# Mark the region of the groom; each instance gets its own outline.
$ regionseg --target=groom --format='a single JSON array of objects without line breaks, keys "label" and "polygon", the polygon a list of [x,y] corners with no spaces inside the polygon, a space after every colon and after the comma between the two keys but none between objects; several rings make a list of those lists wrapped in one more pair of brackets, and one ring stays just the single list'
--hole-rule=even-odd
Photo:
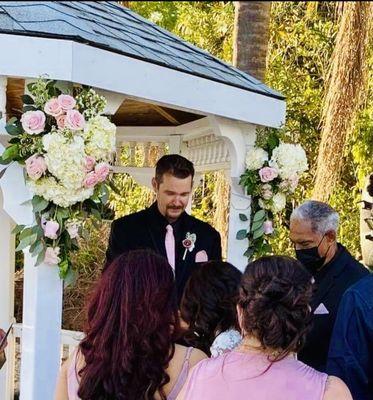
[{"label": "groom", "polygon": [[201,221],[185,213],[192,191],[194,172],[193,163],[178,154],[164,155],[156,164],[155,176],[152,180],[152,185],[157,197],[156,202],[148,208],[139,212],[114,220],[112,224],[107,253],[107,262],[111,262],[114,258],[123,252],[128,250],[148,248],[167,258],[169,263],[175,272],[178,300],[180,302],[184,287],[193,269],[201,262],[221,259],[221,239],[219,233],[207,223]]}]

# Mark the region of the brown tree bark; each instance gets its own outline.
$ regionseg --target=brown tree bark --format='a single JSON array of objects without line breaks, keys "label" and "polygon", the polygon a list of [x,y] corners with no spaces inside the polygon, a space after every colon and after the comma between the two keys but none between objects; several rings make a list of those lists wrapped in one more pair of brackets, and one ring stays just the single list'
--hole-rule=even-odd
[{"label": "brown tree bark", "polygon": [[324,101],[322,120],[323,124],[317,162],[313,198],[322,201],[328,200],[338,182],[344,161],[345,147],[348,136],[354,128],[354,122],[359,109],[365,98],[367,90],[368,54],[369,43],[373,27],[373,3],[361,1],[350,1],[343,4],[340,26],[337,36],[330,67],[330,71],[327,80],[327,88]]},{"label": "brown tree bark", "polygon": [[236,67],[260,80],[264,79],[266,67],[266,60],[268,47],[270,14],[271,2],[258,1],[237,1],[235,5],[234,42],[233,49],[233,62]]},{"label": "brown tree bark", "polygon": [[129,8],[129,5],[130,1],[118,1],[119,4],[125,7]]}]

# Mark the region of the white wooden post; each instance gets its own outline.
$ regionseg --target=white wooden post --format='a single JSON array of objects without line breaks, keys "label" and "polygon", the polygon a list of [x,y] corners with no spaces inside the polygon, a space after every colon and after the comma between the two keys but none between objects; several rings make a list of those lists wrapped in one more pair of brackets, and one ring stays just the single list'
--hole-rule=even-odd
[{"label": "white wooden post", "polygon": [[240,221],[239,214],[245,214],[249,219],[250,215],[250,208],[251,200],[249,196],[245,195],[244,191],[239,184],[240,177],[245,169],[245,161],[247,148],[255,143],[255,127],[249,124],[245,124],[218,117],[209,117],[211,125],[214,131],[215,135],[223,137],[228,146],[231,164],[230,171],[231,189],[229,211],[228,248],[227,261],[231,263],[243,272],[248,262],[247,257],[243,255],[248,246],[248,240],[237,240],[236,237],[237,232],[242,229],[248,229],[250,221]]},{"label": "white wooden post", "polygon": [[[0,305],[0,327],[7,330],[14,317],[14,273],[15,251],[14,235],[11,234],[14,224],[3,208],[3,201],[1,191],[0,192],[0,225],[1,229],[0,252],[1,265],[0,274],[0,292],[1,296]],[[13,335],[8,336],[8,345],[6,351],[7,361],[0,373],[0,398],[6,400],[13,399],[14,379],[14,367],[15,345]]]},{"label": "white wooden post", "polygon": [[59,277],[57,266],[53,267],[43,264],[35,268],[35,260],[26,249],[25,253],[24,276],[24,291],[23,314],[21,380],[20,390],[21,400],[53,399],[56,381],[60,366],[61,317],[62,313],[62,282]]},{"label": "white wooden post", "polygon": [[[14,264],[15,260],[14,253],[15,248],[14,237],[11,233],[14,225],[13,221],[4,210],[3,205],[3,197],[0,189],[0,225],[1,229],[0,252],[1,265],[0,274],[0,292],[1,296],[0,307],[0,327],[7,330],[14,317]],[[13,335],[8,336],[8,345],[6,351],[7,359],[6,363],[0,372],[0,399],[9,400],[13,398],[14,378],[14,342]],[[2,127],[4,127],[6,122],[6,98],[7,76],[0,76],[0,136],[2,133]],[[4,148],[0,143],[0,154],[3,152]],[[6,167],[0,165],[0,172]]]},{"label": "white wooden post", "polygon": [[[23,314],[21,369],[20,396],[22,400],[32,400],[53,399],[56,380],[60,365],[60,345],[62,302],[62,282],[59,278],[57,266],[53,267],[42,264],[38,267],[34,267],[35,261],[25,249],[24,275]],[[3,193],[5,210],[17,224],[31,225],[33,221],[33,214],[30,204],[23,204],[32,197],[24,183],[23,170],[19,165],[13,163],[8,168],[0,182]]]}]

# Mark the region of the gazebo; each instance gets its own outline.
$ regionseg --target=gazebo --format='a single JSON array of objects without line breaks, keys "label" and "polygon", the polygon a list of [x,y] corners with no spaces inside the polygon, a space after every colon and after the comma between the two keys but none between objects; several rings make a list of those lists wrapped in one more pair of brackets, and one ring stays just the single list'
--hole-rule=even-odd
[{"label": "gazebo", "polygon": [[[141,184],[149,186],[153,170],[149,162],[150,149],[156,147],[158,156],[166,152],[182,154],[194,163],[197,173],[216,170],[225,170],[231,184],[229,230],[227,259],[239,268],[243,268],[247,260],[243,254],[248,243],[236,240],[236,232],[248,224],[240,220],[239,213],[249,211],[250,201],[237,182],[245,167],[246,150],[254,144],[256,126],[280,127],[285,117],[285,102],[283,96],[252,77],[225,63],[114,2],[44,2],[0,1],[0,39],[2,56],[0,62],[0,153],[4,148],[9,138],[4,128],[6,120],[21,106],[20,99],[28,82],[43,76],[69,84],[82,84],[92,86],[107,97],[108,103],[106,110],[117,127],[117,143],[118,155],[124,145],[130,148],[130,161],[124,166],[118,156],[113,172],[130,174]],[[17,327],[22,344],[20,390],[22,400],[52,399],[61,357],[61,319],[63,284],[58,276],[57,267],[42,265],[34,268],[35,261],[25,249],[24,269],[23,323]],[[13,318],[14,298],[14,236],[11,232],[14,224],[30,225],[33,220],[32,208],[26,201],[32,197],[25,185],[22,168],[12,163],[0,181],[0,221],[1,231],[0,254],[2,262],[0,285],[0,327],[7,327]],[[12,399],[14,345],[10,337],[8,349],[8,362],[0,373],[0,399]],[[134,165],[134,150],[143,145],[145,155],[143,166]]]}]

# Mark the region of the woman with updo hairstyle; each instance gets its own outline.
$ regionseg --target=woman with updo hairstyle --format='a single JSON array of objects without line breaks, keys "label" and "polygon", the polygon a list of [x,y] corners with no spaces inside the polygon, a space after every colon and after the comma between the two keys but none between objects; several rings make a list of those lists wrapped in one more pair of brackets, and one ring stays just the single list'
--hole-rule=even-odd
[{"label": "woman with updo hairstyle", "polygon": [[84,331],[85,335],[77,349],[62,367],[56,391],[55,400],[175,400],[187,378],[189,368],[207,356],[200,351],[191,347],[187,348],[175,343],[179,336],[179,321],[174,273],[166,259],[149,250],[134,250],[119,256],[110,263],[96,284],[88,304],[87,321]]},{"label": "woman with updo hairstyle", "polygon": [[219,261],[211,261],[203,264],[193,272],[185,287],[180,307],[181,311],[181,317],[187,327],[184,337],[185,342],[189,345],[198,348],[210,356],[217,356],[236,347],[241,342],[241,338],[238,328],[236,306],[238,295],[238,291],[242,273],[230,263]]},{"label": "woman with updo hairstyle", "polygon": [[191,372],[187,382],[177,400],[292,400],[353,400],[346,385],[338,378],[319,372],[297,360],[297,353],[303,345],[310,325],[311,309],[309,305],[312,294],[312,278],[299,262],[291,258],[279,256],[261,258],[249,264],[242,277],[237,307],[238,319],[243,341],[235,350],[215,358],[201,361]]}]

